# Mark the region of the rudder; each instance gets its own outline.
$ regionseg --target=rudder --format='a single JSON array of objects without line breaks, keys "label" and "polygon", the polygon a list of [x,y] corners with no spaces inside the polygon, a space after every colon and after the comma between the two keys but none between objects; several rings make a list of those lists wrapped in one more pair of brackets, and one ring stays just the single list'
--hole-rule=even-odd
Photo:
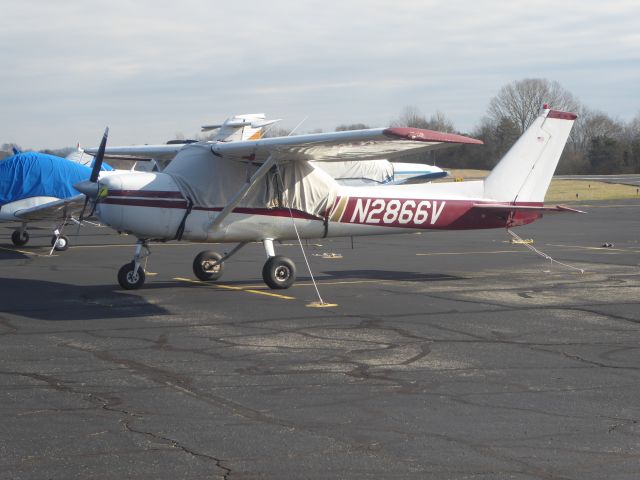
[{"label": "rudder", "polygon": [[487,177],[484,182],[484,197],[495,201],[514,203],[543,203],[545,195],[575,120],[577,116],[573,113],[551,110],[545,105],[543,112],[523,134],[500,161]]}]

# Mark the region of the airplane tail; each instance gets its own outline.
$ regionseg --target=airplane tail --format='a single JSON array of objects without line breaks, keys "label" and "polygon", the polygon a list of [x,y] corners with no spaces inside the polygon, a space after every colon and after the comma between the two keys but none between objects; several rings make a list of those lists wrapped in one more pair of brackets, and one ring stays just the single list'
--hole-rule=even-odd
[{"label": "airplane tail", "polygon": [[545,195],[577,115],[572,113],[550,110],[546,104],[542,113],[522,135],[484,180],[484,197],[495,201],[514,203],[543,203]]},{"label": "airplane tail", "polygon": [[218,129],[213,139],[217,141],[234,141],[259,140],[262,136],[264,127],[272,124],[280,120],[266,120],[265,114],[251,114],[237,115],[222,122],[224,123],[202,126],[202,131],[205,132]]}]

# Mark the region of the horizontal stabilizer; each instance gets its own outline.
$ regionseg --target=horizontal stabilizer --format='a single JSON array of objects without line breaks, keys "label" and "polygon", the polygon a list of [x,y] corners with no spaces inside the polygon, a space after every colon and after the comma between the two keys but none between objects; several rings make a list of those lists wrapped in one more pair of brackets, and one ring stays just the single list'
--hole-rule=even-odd
[{"label": "horizontal stabilizer", "polygon": [[586,212],[568,207],[563,205],[557,205],[553,207],[523,205],[501,204],[487,204],[477,203],[472,206],[474,208],[491,211],[495,211],[516,212],[520,211],[525,212],[562,212],[579,213],[584,214]]}]

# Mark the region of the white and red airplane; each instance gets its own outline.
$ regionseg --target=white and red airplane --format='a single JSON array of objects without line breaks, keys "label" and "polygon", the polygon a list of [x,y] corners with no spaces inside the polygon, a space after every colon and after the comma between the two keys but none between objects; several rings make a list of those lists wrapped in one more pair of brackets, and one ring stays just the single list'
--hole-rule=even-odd
[{"label": "white and red airplane", "polygon": [[[287,288],[295,282],[296,268],[291,259],[274,254],[275,241],[302,238],[372,235],[433,230],[505,228],[527,224],[541,217],[544,211],[577,211],[563,206],[543,207],[544,197],[577,115],[549,109],[546,105],[539,116],[483,181],[373,186],[342,186],[316,165],[321,162],[365,161],[380,159],[394,160],[407,153],[461,144],[482,144],[479,140],[457,135],[411,128],[381,128],[231,142],[196,143],[183,147],[162,173],[141,173],[113,174],[94,182],[86,181],[74,186],[97,203],[95,212],[101,221],[118,231],[135,235],[138,239],[133,260],[122,267],[118,274],[119,284],[127,290],[143,286],[146,277],[141,261],[151,253],[147,245],[152,241],[187,240],[210,242],[238,242],[237,246],[224,256],[210,250],[202,251],[193,262],[194,274],[201,280],[216,280],[221,276],[225,261],[250,242],[262,242],[268,257],[262,271],[264,282],[273,289]],[[99,169],[104,151],[98,152],[94,167]]]}]

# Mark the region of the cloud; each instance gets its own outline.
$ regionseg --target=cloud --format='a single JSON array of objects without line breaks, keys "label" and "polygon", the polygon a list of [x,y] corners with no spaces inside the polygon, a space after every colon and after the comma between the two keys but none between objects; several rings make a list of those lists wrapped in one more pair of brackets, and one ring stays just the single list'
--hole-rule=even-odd
[{"label": "cloud", "polygon": [[468,131],[479,122],[490,99],[503,84],[526,77],[542,77],[557,80],[589,105],[618,117],[630,118],[638,112],[639,42],[636,25],[640,10],[636,1],[616,0],[604,3],[593,0],[556,2],[549,0],[534,2],[407,0],[354,0],[347,2],[258,0],[219,3],[196,0],[171,1],[69,0],[64,2],[7,0],[0,18],[0,61],[4,67],[0,99],[4,113],[0,126],[0,142],[14,142],[40,148],[95,142],[105,124],[112,126],[112,143],[162,142],[179,132],[194,134],[200,125],[237,113],[263,111],[273,117],[284,117],[287,127],[309,114],[308,129],[331,129],[340,123],[361,122],[384,126],[407,105],[415,105],[427,115],[438,109],[450,116],[458,128]]}]

